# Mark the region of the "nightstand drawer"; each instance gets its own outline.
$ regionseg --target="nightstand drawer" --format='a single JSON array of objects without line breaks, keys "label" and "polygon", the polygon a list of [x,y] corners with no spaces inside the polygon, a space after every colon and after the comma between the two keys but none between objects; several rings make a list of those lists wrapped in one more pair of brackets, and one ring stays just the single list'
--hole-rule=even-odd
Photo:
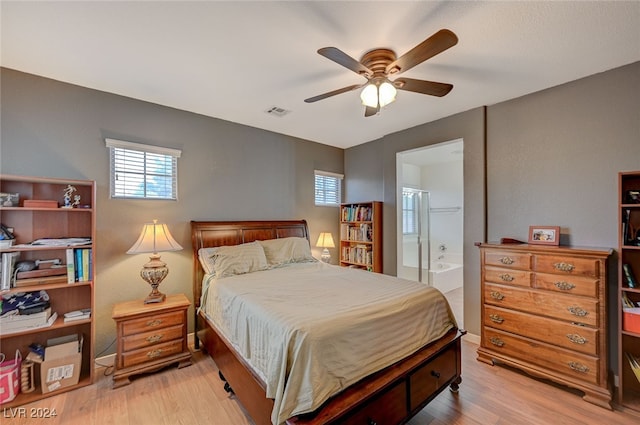
[{"label": "nightstand drawer", "polygon": [[184,314],[182,311],[177,311],[168,313],[149,316],[137,319],[128,320],[122,324],[122,335],[125,336],[154,330],[177,325],[183,324]]},{"label": "nightstand drawer", "polygon": [[122,354],[122,367],[129,367],[137,364],[146,363],[151,361],[158,360],[171,355],[181,353],[183,350],[183,339],[181,339],[168,342],[125,353]]},{"label": "nightstand drawer", "polygon": [[127,352],[138,348],[147,347],[177,339],[183,338],[183,325],[178,325],[168,328],[164,328],[140,334],[131,335],[123,338],[123,351]]}]

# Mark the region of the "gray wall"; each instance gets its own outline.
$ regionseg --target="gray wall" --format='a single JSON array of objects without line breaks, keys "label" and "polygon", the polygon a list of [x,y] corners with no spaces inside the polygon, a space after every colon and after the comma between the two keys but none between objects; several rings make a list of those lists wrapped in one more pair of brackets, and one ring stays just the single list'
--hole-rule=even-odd
[{"label": "gray wall", "polygon": [[[116,349],[109,346],[115,338],[115,326],[111,317],[112,305],[117,302],[145,298],[151,288],[139,277],[139,271],[148,258],[144,255],[125,255],[126,250],[135,242],[144,223],[156,218],[167,223],[174,237],[186,249],[161,255],[171,271],[159,289],[166,293],[184,293],[192,299],[192,259],[189,220],[308,219],[313,245],[320,231],[330,231],[338,235],[338,208],[314,206],[314,169],[343,173],[343,150],[311,142],[115,95],[63,83],[2,68],[1,73],[1,109],[0,172],[8,174],[95,180],[97,185],[96,296],[96,354],[111,353]],[[178,161],[178,201],[114,200],[109,198],[109,158],[104,137],[182,149],[182,156]],[[321,251],[313,246],[313,253],[319,257]],[[332,252],[332,257],[337,260],[337,252]]]},{"label": "gray wall", "polygon": [[462,138],[464,142],[464,230],[463,253],[465,262],[464,275],[464,325],[474,334],[479,335],[478,321],[480,316],[479,257],[474,243],[485,239],[485,214],[484,195],[485,167],[484,128],[485,108],[479,108],[456,115],[390,135],[376,141],[345,150],[345,202],[355,202],[367,200],[384,200],[383,217],[383,273],[392,275],[396,274],[397,242],[396,153],[407,150]]},{"label": "gray wall", "polygon": [[[561,243],[571,245],[615,248],[617,244],[617,172],[622,171],[640,170],[640,61],[629,65],[486,108],[486,210],[483,198],[485,172],[484,163],[483,135],[485,130],[481,110],[474,110],[401,132],[367,144],[348,149],[345,153],[346,193],[348,200],[381,199],[385,200],[384,273],[395,274],[396,254],[395,156],[396,152],[462,137],[464,141],[464,233],[465,280],[464,323],[469,332],[480,335],[479,255],[473,241],[496,240],[506,236],[527,241],[529,225],[561,225]],[[611,261],[609,291],[610,361],[615,367],[617,352],[616,252]],[[362,161],[361,157],[376,158],[373,162]],[[483,233],[486,212],[486,240]]]}]

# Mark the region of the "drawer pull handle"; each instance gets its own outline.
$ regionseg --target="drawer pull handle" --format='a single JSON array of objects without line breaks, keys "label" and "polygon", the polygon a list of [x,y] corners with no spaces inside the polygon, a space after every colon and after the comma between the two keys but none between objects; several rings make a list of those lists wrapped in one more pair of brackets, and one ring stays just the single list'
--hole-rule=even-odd
[{"label": "drawer pull handle", "polygon": [[514,263],[514,260],[512,258],[508,257],[503,257],[499,260],[502,264],[509,265],[510,265]]},{"label": "drawer pull handle", "polygon": [[502,280],[508,282],[512,282],[515,278],[514,276],[505,273],[498,276],[502,279]]},{"label": "drawer pull handle", "polygon": [[575,362],[569,362],[568,364],[571,369],[578,372],[583,373],[587,373],[589,372],[589,368],[585,365]]},{"label": "drawer pull handle", "polygon": [[561,263],[555,263],[554,266],[556,270],[570,272],[574,270],[575,268],[575,266],[569,263],[559,262]]},{"label": "drawer pull handle", "polygon": [[431,371],[431,376],[435,377],[435,378],[439,379],[441,375],[440,373],[434,370]]},{"label": "drawer pull handle", "polygon": [[558,289],[568,291],[576,287],[574,286],[576,285],[567,282],[565,281],[557,281],[559,282],[555,282],[554,284]]},{"label": "drawer pull handle", "polygon": [[161,356],[163,352],[163,350],[161,349],[155,349],[157,350],[153,350],[147,353],[147,357],[148,357],[151,359],[153,359]]},{"label": "drawer pull handle", "polygon": [[500,338],[496,337],[491,337],[490,340],[491,343],[499,347],[505,346],[504,345],[505,343]]},{"label": "drawer pull handle", "polygon": [[150,327],[154,327],[159,325],[163,323],[163,320],[161,319],[153,319],[155,320],[151,320],[146,323],[146,326]]},{"label": "drawer pull handle", "polygon": [[585,310],[580,307],[576,306],[570,306],[572,307],[568,307],[568,311],[572,314],[576,316],[583,317],[588,315],[588,311]]},{"label": "drawer pull handle", "polygon": [[377,422],[370,418],[367,418],[367,425],[377,425]]},{"label": "drawer pull handle", "polygon": [[577,334],[566,334],[567,338],[572,342],[577,344],[581,344],[582,345],[587,343],[587,339]]},{"label": "drawer pull handle", "polygon": [[498,300],[502,300],[504,299],[504,295],[497,291],[492,291],[490,295],[491,297],[492,298]]},{"label": "drawer pull handle", "polygon": [[146,338],[146,341],[150,343],[155,343],[160,341],[164,336],[163,334],[158,334],[156,335],[150,336]]},{"label": "drawer pull handle", "polygon": [[490,320],[496,323],[500,323],[499,324],[503,323],[504,319],[500,316],[496,314],[490,314],[489,316]]}]

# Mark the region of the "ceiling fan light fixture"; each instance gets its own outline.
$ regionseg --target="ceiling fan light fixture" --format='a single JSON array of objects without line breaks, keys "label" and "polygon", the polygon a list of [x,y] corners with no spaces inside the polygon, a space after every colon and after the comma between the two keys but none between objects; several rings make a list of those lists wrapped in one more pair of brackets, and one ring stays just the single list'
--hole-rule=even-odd
[{"label": "ceiling fan light fixture", "polygon": [[380,107],[383,107],[394,101],[397,93],[397,91],[393,84],[392,85],[389,81],[385,81],[380,85],[378,90],[379,94],[379,99]]},{"label": "ceiling fan light fixture", "polygon": [[378,89],[376,85],[371,83],[365,86],[360,95],[362,102],[365,106],[373,107],[377,107],[378,103]]},{"label": "ceiling fan light fixture", "polygon": [[383,80],[381,81],[371,81],[362,91],[360,96],[363,104],[370,107],[377,108],[378,106],[383,107],[394,101],[397,91],[393,84],[387,80]]}]

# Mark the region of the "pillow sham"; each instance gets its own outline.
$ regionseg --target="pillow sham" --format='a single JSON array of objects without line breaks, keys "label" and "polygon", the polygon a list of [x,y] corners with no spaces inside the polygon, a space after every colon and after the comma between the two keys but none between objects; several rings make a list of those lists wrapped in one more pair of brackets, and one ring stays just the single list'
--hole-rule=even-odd
[{"label": "pillow sham", "polygon": [[253,272],[267,269],[268,265],[263,248],[258,242],[253,242],[231,246],[225,246],[206,248],[201,248],[198,252],[199,259],[205,273],[213,275],[217,277],[223,277]]},{"label": "pillow sham", "polygon": [[306,238],[296,237],[289,237],[285,238],[257,241],[262,245],[268,264],[272,267],[290,263],[308,262],[317,261],[311,254],[309,242]]}]

